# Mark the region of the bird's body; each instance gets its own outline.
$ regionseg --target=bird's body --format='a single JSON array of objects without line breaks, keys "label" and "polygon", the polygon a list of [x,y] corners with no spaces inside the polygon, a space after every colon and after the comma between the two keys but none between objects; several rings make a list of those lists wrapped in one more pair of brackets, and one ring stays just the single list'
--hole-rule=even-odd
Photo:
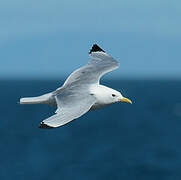
[{"label": "bird's body", "polygon": [[96,45],[94,45],[89,53],[92,57],[91,61],[86,65],[80,68],[75,71],[68,77],[63,86],[52,92],[41,96],[35,97],[25,98],[21,98],[20,101],[21,104],[46,104],[50,105],[57,106],[56,114],[45,120],[40,124],[39,128],[52,128],[61,126],[81,116],[90,110],[94,110],[99,109],[103,107],[120,101],[131,103],[129,99],[123,97],[120,92],[105,86],[99,84],[99,80],[101,76],[108,72],[118,68],[119,63],[110,56],[104,52],[101,48]]}]

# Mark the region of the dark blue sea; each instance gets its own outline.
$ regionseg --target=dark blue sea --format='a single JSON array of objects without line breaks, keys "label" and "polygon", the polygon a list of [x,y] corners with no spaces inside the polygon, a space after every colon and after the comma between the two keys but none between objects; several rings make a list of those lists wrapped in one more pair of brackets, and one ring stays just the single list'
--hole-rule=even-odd
[{"label": "dark blue sea", "polygon": [[0,80],[0,87],[0,180],[103,180],[181,180],[181,81],[173,80],[104,80],[103,84],[118,90],[126,97],[130,97],[134,104],[118,103],[100,110],[89,112],[78,119],[62,127],[55,129],[39,129],[38,126],[42,120],[54,114],[55,108],[44,105],[21,105],[17,103],[20,97],[33,96],[37,96],[52,91],[61,86],[62,81],[56,80],[51,80],[47,81],[43,80]]}]

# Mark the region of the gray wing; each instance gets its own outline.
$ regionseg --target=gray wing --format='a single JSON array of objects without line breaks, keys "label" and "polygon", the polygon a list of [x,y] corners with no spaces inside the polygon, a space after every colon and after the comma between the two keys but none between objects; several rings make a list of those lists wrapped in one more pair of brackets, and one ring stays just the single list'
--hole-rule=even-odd
[{"label": "gray wing", "polygon": [[89,94],[89,89],[90,85],[95,83],[99,83],[99,81],[100,77],[106,73],[118,68],[119,64],[119,63],[110,56],[107,54],[100,48],[96,45],[94,45],[90,51],[91,59],[89,63],[81,68],[73,72],[67,79],[62,87],[53,92],[53,96],[55,96],[58,109],[57,108],[56,114],[47,119],[46,119],[41,123],[40,128],[52,128],[61,126],[81,116],[87,112],[88,111],[89,111],[92,106],[96,101],[95,97]]},{"label": "gray wing", "polygon": [[56,97],[58,108],[55,115],[52,116],[42,121],[39,127],[42,128],[53,128],[61,126],[66,124],[77,118],[78,118],[87,112],[92,106],[95,102],[95,97],[92,96],[83,92],[77,93],[70,93],[70,92],[66,90],[65,92],[63,91],[59,94]]},{"label": "gray wing", "polygon": [[[75,71],[68,77],[63,86],[67,86],[70,84],[79,82],[87,84],[95,83],[99,83],[99,79],[106,73],[112,71],[117,68],[119,67],[119,63],[114,59],[97,46],[99,48],[98,51],[90,51],[91,59],[88,64],[80,68]],[[93,49],[95,45],[91,48]]]}]

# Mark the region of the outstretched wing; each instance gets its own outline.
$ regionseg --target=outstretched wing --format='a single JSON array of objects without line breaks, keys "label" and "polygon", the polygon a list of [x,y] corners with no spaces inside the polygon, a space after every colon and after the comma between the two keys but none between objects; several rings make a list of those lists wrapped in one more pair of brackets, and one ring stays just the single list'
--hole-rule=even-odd
[{"label": "outstretched wing", "polygon": [[66,124],[77,118],[78,118],[87,112],[92,106],[95,102],[96,101],[94,97],[91,95],[84,93],[75,93],[66,92],[66,93],[63,91],[57,96],[56,97],[58,108],[56,112],[56,114],[41,122],[39,128],[53,128],[61,126]]},{"label": "outstretched wing", "polygon": [[99,83],[99,79],[106,73],[112,71],[117,68],[119,67],[119,63],[114,59],[106,53],[99,47],[95,43],[89,53],[91,57],[91,59],[88,64],[78,69],[71,74],[67,79],[64,84],[64,86],[67,86],[72,83],[81,81],[82,85],[84,83],[86,84]]},{"label": "outstretched wing", "polygon": [[61,126],[81,116],[87,112],[88,111],[89,111],[92,106],[96,101],[95,97],[89,94],[89,89],[92,84],[99,83],[99,81],[100,77],[106,73],[118,68],[119,64],[119,63],[110,56],[104,52],[101,48],[94,44],[90,52],[91,58],[90,62],[86,65],[72,73],[67,79],[62,87],[53,92],[53,96],[55,96],[58,109],[57,108],[56,114],[47,119],[46,119],[41,123],[39,127],[42,128],[53,128]]}]

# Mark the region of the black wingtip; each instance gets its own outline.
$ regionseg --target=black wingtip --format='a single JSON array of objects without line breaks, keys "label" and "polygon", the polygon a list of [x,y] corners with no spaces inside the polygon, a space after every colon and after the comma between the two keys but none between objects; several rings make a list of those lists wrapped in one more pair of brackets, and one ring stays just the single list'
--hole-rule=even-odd
[{"label": "black wingtip", "polygon": [[43,122],[41,122],[41,123],[38,127],[38,128],[45,129],[50,129],[55,128],[50,126],[49,126]]},{"label": "black wingtip", "polygon": [[104,50],[100,48],[97,44],[94,44],[92,47],[92,48],[89,53],[90,54],[93,52],[99,52],[97,51],[102,52],[106,52]]}]

